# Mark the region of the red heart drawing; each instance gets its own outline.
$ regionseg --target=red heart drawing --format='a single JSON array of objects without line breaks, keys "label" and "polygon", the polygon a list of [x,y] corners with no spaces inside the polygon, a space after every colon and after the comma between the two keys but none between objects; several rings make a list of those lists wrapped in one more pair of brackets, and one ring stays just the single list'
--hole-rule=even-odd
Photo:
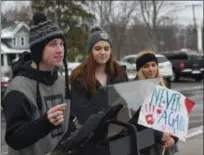
[{"label": "red heart drawing", "polygon": [[157,109],[157,113],[158,115],[161,114],[162,110],[161,109]]}]

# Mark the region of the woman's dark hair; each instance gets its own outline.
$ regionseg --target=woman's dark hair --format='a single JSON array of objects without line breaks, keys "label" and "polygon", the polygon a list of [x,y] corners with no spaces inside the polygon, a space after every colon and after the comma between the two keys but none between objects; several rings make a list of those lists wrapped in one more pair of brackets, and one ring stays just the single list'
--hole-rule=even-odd
[{"label": "woman's dark hair", "polygon": [[[86,89],[88,89],[94,94],[96,91],[96,81],[95,74],[97,62],[94,59],[92,52],[89,52],[88,57],[85,61],[80,64],[76,69],[72,71],[71,77],[71,81],[77,78],[80,82],[80,83],[86,87]],[[126,81],[126,77],[124,73],[120,73],[124,71],[121,67],[116,61],[111,54],[110,58],[107,63],[106,66],[106,73],[111,76],[117,80],[122,80]]]}]

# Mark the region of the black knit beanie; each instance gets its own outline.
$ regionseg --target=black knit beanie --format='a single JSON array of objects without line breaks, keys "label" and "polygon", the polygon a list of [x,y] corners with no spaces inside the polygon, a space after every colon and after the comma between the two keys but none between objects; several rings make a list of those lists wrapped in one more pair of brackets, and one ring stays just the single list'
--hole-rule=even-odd
[{"label": "black knit beanie", "polygon": [[140,69],[141,68],[147,63],[152,61],[156,62],[157,65],[158,63],[158,61],[155,55],[150,53],[146,53],[148,54],[145,54],[140,57],[136,60],[136,67],[138,72]]},{"label": "black knit beanie", "polygon": [[[58,25],[57,25],[53,22],[51,20],[47,20],[47,18],[45,14],[41,12],[35,12],[33,16],[33,23],[34,25],[30,27],[29,41],[31,54],[31,58],[37,65],[37,69],[39,69],[39,64],[42,60],[43,51],[45,47],[48,42],[54,39],[59,38],[63,39],[65,44],[64,45],[64,49],[65,49],[63,62],[65,67],[65,99],[68,99],[70,96],[69,86],[68,79],[68,72],[66,58],[66,51],[67,53],[66,47],[66,43],[63,32],[61,30]],[[41,109],[41,99],[39,87],[39,82],[37,82],[37,102],[40,109]]]},{"label": "black knit beanie", "polygon": [[95,46],[93,45],[99,41],[103,41],[101,40],[109,42],[110,46],[112,46],[112,40],[108,33],[103,29],[100,27],[96,26],[92,28],[91,29],[89,33],[88,40],[88,44],[87,42],[88,46],[88,52],[90,52],[92,47]]},{"label": "black knit beanie", "polygon": [[29,41],[31,53],[31,57],[34,62],[38,63],[40,62],[42,58],[42,54],[46,44],[50,41],[56,38],[60,38],[64,40],[65,40],[64,37],[63,33],[59,27],[53,22],[51,20],[47,20],[47,18],[44,13],[40,12],[36,12],[33,16],[33,23],[34,25],[30,27]]}]

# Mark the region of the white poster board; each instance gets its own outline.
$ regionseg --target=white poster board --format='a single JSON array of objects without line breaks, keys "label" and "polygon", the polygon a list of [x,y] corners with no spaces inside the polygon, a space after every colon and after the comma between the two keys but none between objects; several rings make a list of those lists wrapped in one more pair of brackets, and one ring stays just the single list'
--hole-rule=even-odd
[{"label": "white poster board", "polygon": [[189,119],[189,115],[195,103],[180,93],[161,86],[156,86],[151,93],[147,97],[143,102],[138,121],[138,124],[164,132],[167,132],[179,138],[180,140],[185,141],[186,139],[188,129]]}]

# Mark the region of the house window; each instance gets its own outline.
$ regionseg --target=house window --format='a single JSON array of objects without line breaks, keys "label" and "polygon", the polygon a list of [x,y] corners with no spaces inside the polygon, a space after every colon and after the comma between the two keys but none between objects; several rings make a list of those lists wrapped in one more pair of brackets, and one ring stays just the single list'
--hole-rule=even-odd
[{"label": "house window", "polygon": [[5,56],[1,54],[1,66],[4,66],[4,61],[3,56]]},{"label": "house window", "polygon": [[21,36],[21,45],[24,46],[24,41],[25,41],[23,36],[22,38]]},{"label": "house window", "polygon": [[13,38],[13,45],[16,45],[16,38]]},{"label": "house window", "polygon": [[16,58],[16,54],[9,54],[7,55],[8,59],[8,65],[11,65],[13,60]]}]

